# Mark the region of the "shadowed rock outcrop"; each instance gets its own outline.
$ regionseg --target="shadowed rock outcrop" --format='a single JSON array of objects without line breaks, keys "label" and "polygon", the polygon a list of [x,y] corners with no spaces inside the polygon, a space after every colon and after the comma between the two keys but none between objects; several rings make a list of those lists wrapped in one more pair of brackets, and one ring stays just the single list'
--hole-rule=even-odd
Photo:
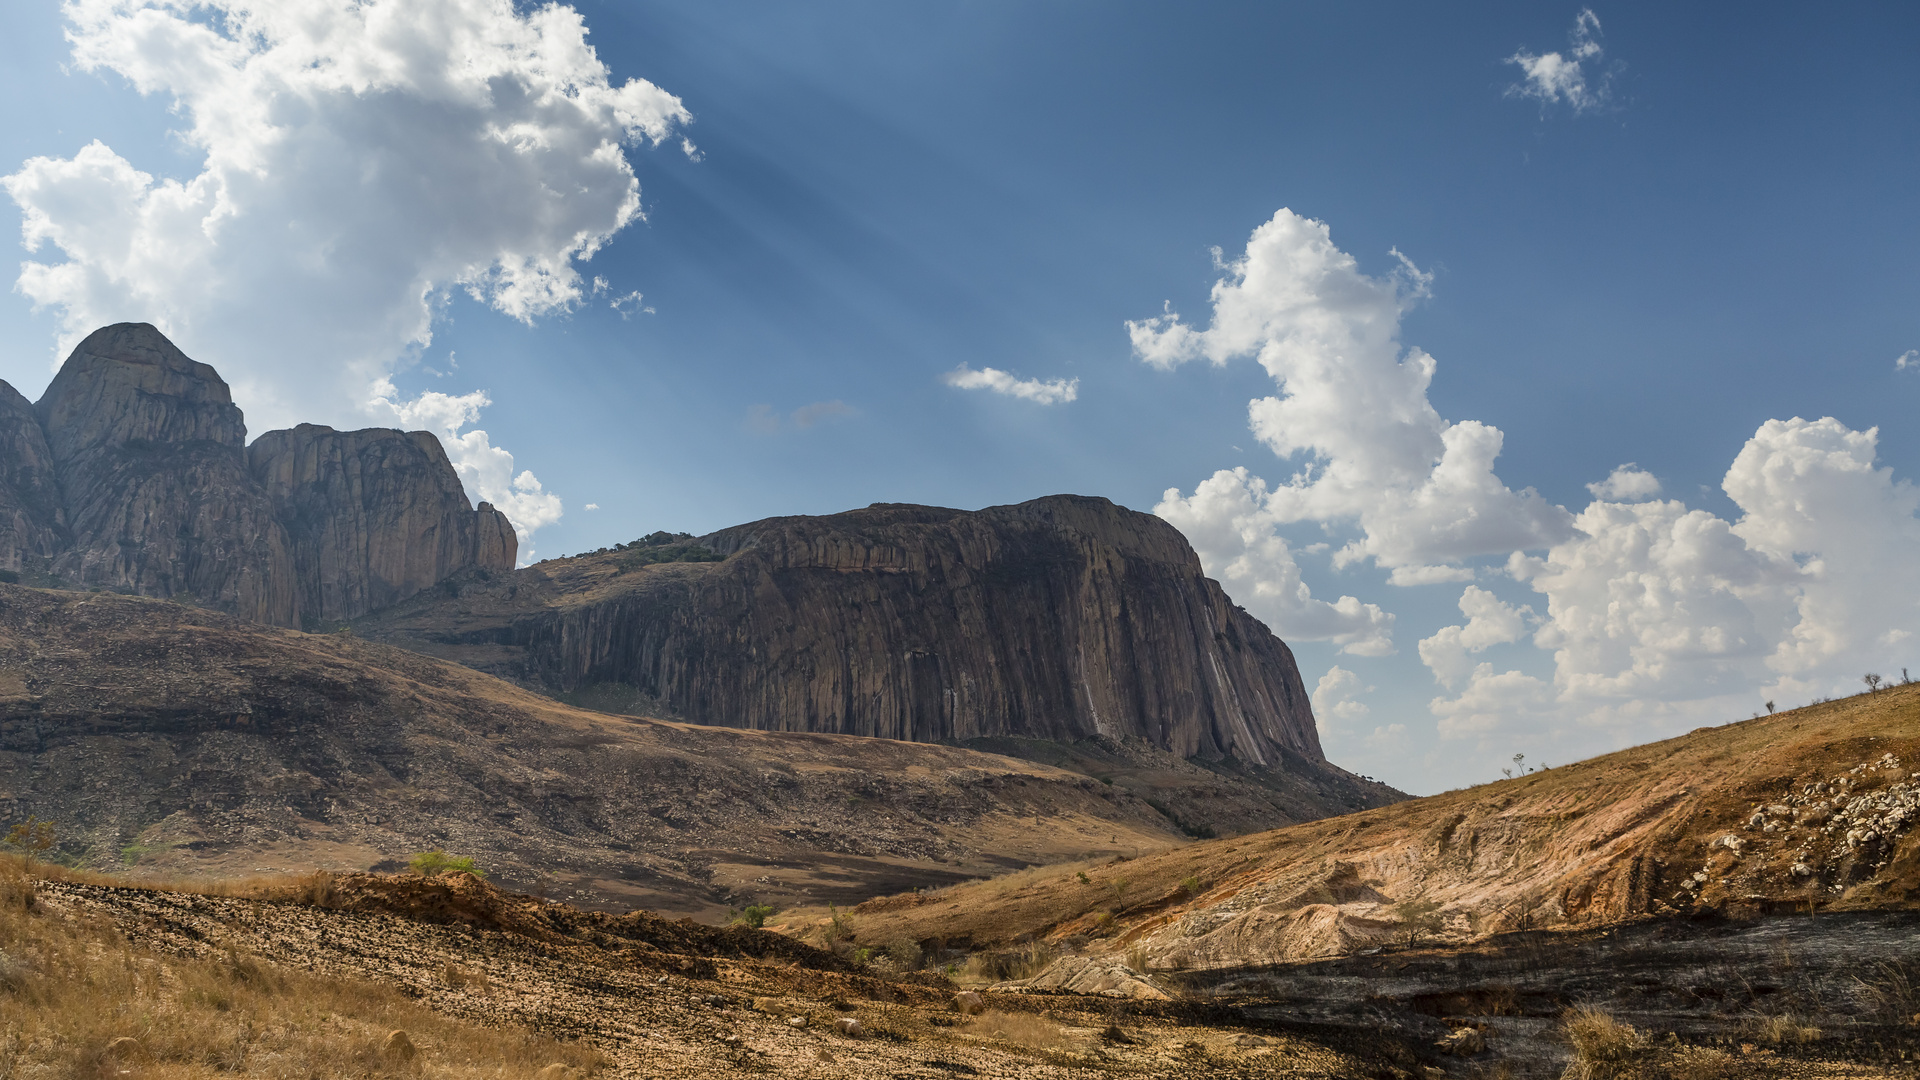
[{"label": "shadowed rock outcrop", "polygon": [[291,535],[301,611],[311,619],[334,621],[352,618],[413,595],[470,566],[499,571],[511,570],[515,551],[510,523],[487,502],[472,510],[439,439],[430,433],[375,429],[345,432],[305,423],[295,428],[265,433],[247,449],[252,476],[269,494],[275,510]]},{"label": "shadowed rock outcrop", "polygon": [[64,546],[64,516],[51,453],[31,404],[10,385],[0,380],[0,569],[19,571],[24,566],[42,565]]},{"label": "shadowed rock outcrop", "polygon": [[1062,741],[1138,738],[1183,757],[1278,767],[1286,756],[1323,761],[1307,694],[1289,648],[1206,578],[1191,547],[1172,525],[1097,498],[1059,496],[974,512],[890,503],[830,516],[769,519],[704,536],[698,543],[726,557],[720,562],[648,564],[628,550],[555,561],[418,600],[365,622],[365,631],[562,693],[624,686],[635,705],[703,723],[937,741],[1006,736]]},{"label": "shadowed rock outcrop", "polygon": [[267,434],[249,453],[243,416],[216,370],[189,358],[150,324],[119,324],[98,330],[81,343],[32,408],[9,386],[0,395],[0,567],[33,572],[36,580],[162,597],[182,597],[254,620],[283,625],[343,620],[406,597],[462,571],[511,569],[517,545],[509,523],[488,504],[473,511],[439,442],[433,435],[374,429],[351,433],[310,426]]},{"label": "shadowed rock outcrop", "polygon": [[72,543],[53,558],[52,573],[71,582],[159,597],[187,596],[246,618],[285,625],[299,621],[291,547],[265,493],[250,480],[245,462],[243,415],[213,367],[190,360],[152,326],[122,323],[94,332],[77,347],[36,406],[58,473]]}]

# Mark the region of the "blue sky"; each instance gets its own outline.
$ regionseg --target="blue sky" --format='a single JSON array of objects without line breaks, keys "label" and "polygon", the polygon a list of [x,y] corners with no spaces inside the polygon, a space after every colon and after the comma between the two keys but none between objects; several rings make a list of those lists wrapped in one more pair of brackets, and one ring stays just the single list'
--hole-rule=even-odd
[{"label": "blue sky", "polygon": [[[238,195],[246,224],[345,234],[329,281],[275,280],[276,255],[223,240],[183,261],[233,293],[214,300],[129,282],[165,263],[164,251],[131,271],[59,239],[114,226],[70,163],[92,139],[153,178],[191,182],[211,160],[194,122],[271,82],[188,86],[126,50],[126,12],[163,3],[12,4],[1,14],[0,170],[52,159],[14,199],[66,229],[23,260],[101,263],[99,283],[26,287],[0,306],[0,375],[35,397],[79,319],[105,316],[161,320],[190,353],[230,373],[251,416],[361,424],[447,419],[476,458],[470,485],[531,469],[541,484],[531,547],[548,557],[670,528],[698,532],[759,517],[905,500],[974,507],[1073,490],[1151,511],[1176,487],[1191,508],[1168,507],[1233,593],[1295,645],[1335,760],[1419,792],[1487,779],[1513,751],[1556,762],[1852,686],[1866,667],[1898,668],[1920,613],[1883,597],[1904,583],[1909,547],[1920,371],[1895,362],[1920,344],[1917,167],[1920,163],[1920,14],[1907,5],[1594,5],[1597,31],[1577,40],[1581,5],[1321,5],[734,3],[575,2],[612,88],[639,78],[678,98],[626,152],[646,218],[608,227],[572,301],[528,307],[498,281],[469,296],[442,262],[406,269],[437,289],[426,327],[326,337],[330,324],[400,322],[419,298],[383,286],[399,232],[323,195],[309,172],[266,170]],[[1302,464],[1353,455],[1320,441],[1285,461],[1248,426],[1250,400],[1304,394],[1301,371],[1253,360],[1284,326],[1151,364],[1125,325],[1174,310],[1195,330],[1210,325],[1214,283],[1284,207],[1355,261],[1327,273],[1393,292],[1377,314],[1437,364],[1423,398],[1445,422],[1479,421],[1505,435],[1490,483],[1512,495],[1531,488],[1566,517],[1468,545],[1385,539],[1413,518],[1359,520],[1351,501],[1244,513],[1199,506],[1195,487],[1226,468],[1282,486]],[[453,155],[361,198],[457,210],[414,245],[540,244],[513,189],[478,192]],[[391,153],[376,130],[425,123],[404,85],[315,116],[336,159]],[[1708,517],[1734,530],[1736,550],[1634,563],[1618,537],[1694,536]],[[961,364],[1035,381],[1077,380],[1075,399],[1047,405],[944,381]],[[1525,56],[1578,60],[1587,99],[1529,97]],[[481,0],[434,0],[480,26],[526,17]],[[583,222],[605,214],[603,173],[574,172]],[[1636,509],[1610,526],[1565,522],[1606,500]],[[1587,488],[1629,461],[1651,476],[1600,496]],[[1648,524],[1652,484],[1685,509]],[[1329,389],[1322,413],[1372,407]],[[1374,546],[1336,568],[1334,553],[1356,538]],[[483,408],[419,397],[480,392]],[[1721,488],[1743,461],[1745,503]],[[1836,426],[1761,431],[1795,416]],[[1820,491],[1852,499],[1810,514]],[[347,31],[318,49],[359,49]]]}]

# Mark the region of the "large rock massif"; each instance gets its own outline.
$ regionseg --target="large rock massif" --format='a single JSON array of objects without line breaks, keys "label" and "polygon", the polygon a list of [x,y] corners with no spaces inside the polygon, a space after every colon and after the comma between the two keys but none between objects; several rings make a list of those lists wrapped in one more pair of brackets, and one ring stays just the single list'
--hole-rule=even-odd
[{"label": "large rock massif", "polygon": [[773,730],[825,732],[931,742],[1010,737],[1066,742],[1088,739],[1139,740],[1177,756],[1271,768],[1323,760],[1308,697],[1289,648],[1206,578],[1192,549],[1170,524],[1097,498],[1059,496],[974,512],[890,503],[830,516],[776,518],[724,530],[698,540],[719,562],[648,563],[641,547],[560,560],[427,595],[358,624],[369,635],[452,658],[552,692],[628,699],[602,703],[705,723]]},{"label": "large rock massif", "polygon": [[510,571],[517,548],[511,526],[490,504],[471,507],[438,440],[428,433],[374,429],[346,432],[310,425],[269,433],[247,448],[243,416],[215,369],[187,357],[151,325],[119,324],[96,331],[77,347],[38,403],[31,406],[12,387],[0,382],[0,567],[46,583],[187,599],[258,621],[293,627],[354,618],[468,570]]}]

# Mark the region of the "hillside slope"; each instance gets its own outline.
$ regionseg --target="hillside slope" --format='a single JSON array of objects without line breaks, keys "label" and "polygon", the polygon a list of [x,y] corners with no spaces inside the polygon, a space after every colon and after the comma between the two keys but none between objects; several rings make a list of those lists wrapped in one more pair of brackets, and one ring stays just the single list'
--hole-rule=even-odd
[{"label": "hillside slope", "polygon": [[1915,908],[1920,900],[1920,684],[1732,724],[1500,782],[1237,839],[1197,844],[1072,875],[1035,872],[1017,885],[987,881],[937,893],[872,901],[856,909],[872,934],[971,941],[976,947],[1034,936],[1084,941],[1093,952],[1128,953],[1149,970],[1216,970],[1351,954],[1405,939],[1411,929],[1433,943],[1464,942],[1511,930],[1600,926],[1644,916],[1707,912],[1741,917],[1788,911]]},{"label": "hillside slope", "polygon": [[31,815],[57,821],[65,859],[148,874],[246,874],[261,869],[368,869],[435,847],[474,857],[509,884],[590,905],[712,916],[747,903],[843,902],[879,892],[947,883],[1090,854],[1145,851],[1184,842],[1175,824],[1136,795],[1073,772],[961,748],[854,737],[708,728],[577,710],[458,665],[352,638],[281,630],[166,601],[0,586],[0,830]]}]

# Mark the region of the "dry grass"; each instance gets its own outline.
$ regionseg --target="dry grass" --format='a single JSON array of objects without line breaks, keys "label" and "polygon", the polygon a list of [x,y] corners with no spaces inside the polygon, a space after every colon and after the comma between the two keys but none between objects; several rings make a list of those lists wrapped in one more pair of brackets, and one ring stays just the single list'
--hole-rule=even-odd
[{"label": "dry grass", "polygon": [[1761,1018],[1751,1025],[1750,1032],[1758,1040],[1775,1045],[1803,1045],[1819,1041],[1823,1034],[1821,1029],[1803,1022],[1799,1017],[1784,1014]]},{"label": "dry grass", "polygon": [[[285,970],[232,950],[217,959],[189,960],[151,954],[131,947],[111,926],[66,919],[39,903],[26,867],[18,860],[0,859],[0,1033],[0,1074],[74,1078],[137,1075],[145,1080],[197,1080],[235,1073],[292,1080],[344,1077],[413,1077],[452,1080],[497,1080],[527,1076],[556,1061],[590,1073],[602,1064],[601,1054],[586,1046],[560,1043],[518,1028],[488,1028],[452,1020],[385,987]],[[416,1057],[382,1050],[395,1030],[406,1032]]]},{"label": "dry grass", "polygon": [[1581,1006],[1568,1011],[1562,1019],[1562,1035],[1574,1050],[1573,1059],[1563,1074],[1563,1080],[1623,1080],[1636,1074],[1635,1059],[1644,1042],[1636,1029],[1617,1020],[1602,1008]]},{"label": "dry grass", "polygon": [[[1117,864],[1063,865],[946,889],[925,904],[862,907],[873,935],[965,938],[982,948],[1039,934],[1126,933],[1146,921],[1157,927],[1215,910],[1247,891],[1337,906],[1372,903],[1378,896],[1418,895],[1474,915],[1473,936],[1633,917],[1677,896],[1666,884],[1645,900],[1629,900],[1626,864],[1609,853],[1630,848],[1643,858],[1694,869],[1707,860],[1706,840],[1738,830],[1751,812],[1756,794],[1833,776],[1882,753],[1920,763],[1920,684],[1778,713],[1463,790],[1267,832],[1191,844]],[[1766,891],[1772,899],[1887,907],[1912,880],[1891,881],[1885,898],[1869,890],[1836,902],[1817,880],[1787,879],[1787,848],[1755,838],[1755,852],[1730,882],[1713,881],[1694,899],[1709,906],[1738,903],[1746,891]],[[1345,939],[1302,935],[1284,960],[1316,956]],[[1545,897],[1593,895],[1595,905],[1568,911]],[[1346,866],[1372,868],[1345,880],[1329,869]],[[1477,836],[1472,858],[1455,838]],[[1127,880],[1123,907],[1114,904],[1121,879]]]},{"label": "dry grass", "polygon": [[1067,1035],[1058,1023],[1031,1014],[990,1011],[980,1015],[970,1022],[966,1029],[970,1034],[1033,1049],[1048,1050],[1067,1050],[1078,1046],[1078,1041]]},{"label": "dry grass", "polygon": [[1666,1063],[1666,1072],[1670,1080],[1727,1080],[1740,1074],[1739,1063],[1733,1055],[1723,1050],[1707,1047],[1690,1046],[1682,1048],[1673,1054]]},{"label": "dry grass", "polygon": [[1866,977],[1857,979],[1869,1016],[1883,1023],[1902,1024],[1912,1022],[1920,1015],[1920,966],[1892,962],[1879,962]]},{"label": "dry grass", "polygon": [[1044,944],[1036,942],[1021,948],[972,954],[968,959],[964,973],[970,979],[997,982],[1024,980],[1037,975],[1052,963],[1055,958],[1054,952]]}]

